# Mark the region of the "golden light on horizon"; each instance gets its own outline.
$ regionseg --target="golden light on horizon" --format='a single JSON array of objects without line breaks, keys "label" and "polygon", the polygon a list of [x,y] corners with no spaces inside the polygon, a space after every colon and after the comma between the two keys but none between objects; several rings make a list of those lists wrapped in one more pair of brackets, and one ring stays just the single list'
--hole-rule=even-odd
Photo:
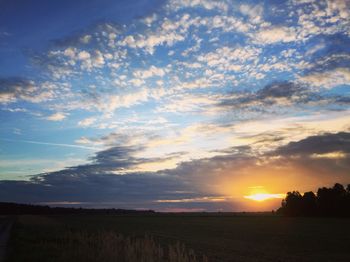
[{"label": "golden light on horizon", "polygon": [[244,196],[244,198],[259,202],[266,201],[264,200],[277,199],[281,199],[285,197],[285,194],[278,194],[260,193],[255,193],[257,194],[247,195],[249,196]]}]

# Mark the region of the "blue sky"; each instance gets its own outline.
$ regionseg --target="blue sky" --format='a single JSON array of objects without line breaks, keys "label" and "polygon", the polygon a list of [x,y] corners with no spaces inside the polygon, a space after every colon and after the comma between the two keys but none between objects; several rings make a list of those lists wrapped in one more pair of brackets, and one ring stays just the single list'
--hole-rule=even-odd
[{"label": "blue sky", "polygon": [[173,1],[106,1],[0,1],[0,179],[0,200],[10,201],[102,207],[149,208],[160,210],[257,210],[275,207],[280,199],[258,206],[244,200],[244,196],[255,193],[281,194],[293,189],[312,190],[325,184],[349,183],[350,79],[350,49],[349,0],[233,1],[185,0]]}]

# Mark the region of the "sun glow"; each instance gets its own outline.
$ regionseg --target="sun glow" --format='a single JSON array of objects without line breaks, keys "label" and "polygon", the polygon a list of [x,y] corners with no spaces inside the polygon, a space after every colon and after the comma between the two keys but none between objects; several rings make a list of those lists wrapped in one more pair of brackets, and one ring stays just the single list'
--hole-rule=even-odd
[{"label": "sun glow", "polygon": [[244,196],[244,198],[260,202],[271,199],[281,199],[285,197],[285,194],[278,194],[260,193],[255,193],[257,194],[247,195],[249,196]]}]

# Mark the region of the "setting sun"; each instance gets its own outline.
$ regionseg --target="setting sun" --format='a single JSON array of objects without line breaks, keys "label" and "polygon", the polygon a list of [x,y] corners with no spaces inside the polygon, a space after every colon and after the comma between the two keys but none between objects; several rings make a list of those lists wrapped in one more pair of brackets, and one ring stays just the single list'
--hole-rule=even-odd
[{"label": "setting sun", "polygon": [[249,196],[244,196],[244,198],[260,202],[271,199],[279,199],[284,198],[285,195],[283,194],[276,194],[260,193],[256,193],[258,194],[247,195]]}]

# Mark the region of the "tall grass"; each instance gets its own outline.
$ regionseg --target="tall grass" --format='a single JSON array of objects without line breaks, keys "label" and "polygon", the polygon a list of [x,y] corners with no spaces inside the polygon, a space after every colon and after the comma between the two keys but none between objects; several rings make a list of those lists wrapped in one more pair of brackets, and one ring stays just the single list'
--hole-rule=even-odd
[{"label": "tall grass", "polygon": [[54,243],[43,244],[42,248],[50,248],[59,251],[59,256],[53,259],[56,261],[93,262],[179,262],[208,262],[205,256],[201,257],[197,256],[192,250],[188,249],[182,244],[178,243],[161,247],[151,236],[145,236],[142,238],[125,237],[110,231],[102,231],[97,233],[77,232],[69,232],[64,234],[63,238]]}]

